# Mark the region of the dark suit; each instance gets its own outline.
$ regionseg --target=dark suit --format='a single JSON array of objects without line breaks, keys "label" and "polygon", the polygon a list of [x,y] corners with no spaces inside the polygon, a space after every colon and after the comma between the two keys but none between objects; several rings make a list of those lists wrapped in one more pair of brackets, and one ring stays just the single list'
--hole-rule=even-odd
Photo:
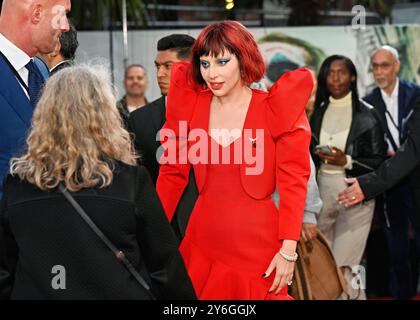
[{"label": "dark suit", "polygon": [[129,130],[135,134],[135,138],[134,142],[136,148],[140,154],[142,163],[148,170],[155,185],[159,172],[159,165],[156,159],[156,153],[161,144],[157,139],[157,132],[161,129],[165,122],[165,97],[163,96],[158,99],[132,112],[129,118]]},{"label": "dark suit", "polygon": [[[398,105],[398,118],[399,136],[401,144],[403,144],[407,136],[408,130],[407,124],[409,116],[418,97],[420,97],[420,87],[413,83],[403,80],[399,80]],[[379,88],[376,88],[369,94],[363,99],[367,102],[375,107],[381,117],[382,124],[386,133],[388,138],[392,140],[392,135],[391,135],[388,127],[385,112],[386,114],[386,107],[385,103],[382,98],[381,92]]]},{"label": "dark suit", "polygon": [[[0,299],[149,299],[146,290],[137,282],[124,266],[104,244],[58,190],[43,191],[32,184],[9,175],[5,181],[4,197],[0,209]],[[125,252],[128,259],[136,269],[150,285],[155,296],[160,299],[195,299],[195,293],[178,249],[176,238],[169,224],[148,173],[145,168],[116,163],[112,184],[104,188],[88,188],[72,193],[75,199],[99,228],[117,247]],[[58,265],[65,268],[66,290],[54,289],[52,285],[54,276],[52,268]]]},{"label": "dark suit", "polygon": [[[398,121],[400,145],[396,154],[387,161],[387,166],[383,165],[374,173],[360,177],[359,182],[366,197],[371,198],[383,193],[377,202],[377,211],[384,214],[378,216],[379,220],[382,215],[386,220],[385,234],[390,252],[391,278],[391,294],[396,299],[407,299],[415,292],[418,274],[415,267],[413,281],[410,277],[409,255],[409,239],[408,232],[410,219],[418,238],[419,254],[420,252],[420,208],[418,201],[420,185],[411,179],[417,169],[413,171],[413,165],[419,158],[413,152],[417,151],[412,149],[415,144],[416,125],[420,125],[413,113],[413,107],[420,96],[420,89],[417,85],[400,79],[398,98]],[[382,125],[390,141],[392,139],[385,116],[386,107],[379,88],[376,88],[364,99],[376,107],[379,112]],[[412,281],[414,282],[413,288],[409,288]]]},{"label": "dark suit", "polygon": [[[130,114],[129,121],[129,131],[133,132],[135,136],[135,146],[141,157],[141,162],[148,170],[152,178],[154,185],[159,174],[159,165],[156,158],[160,158],[161,153],[157,156],[160,145],[159,137],[157,136],[159,131],[165,123],[166,119],[165,97],[164,96],[134,111]],[[174,217],[171,222],[179,239],[183,238],[187,226],[188,220],[198,196],[198,192],[193,172],[191,168],[189,176],[189,182],[177,207]]]},{"label": "dark suit", "polygon": [[11,158],[22,154],[25,147],[26,137],[31,124],[31,120],[34,109],[15,75],[4,58],[0,54],[0,200],[2,196],[2,184],[3,178],[7,175],[9,168],[9,162]]},{"label": "dark suit", "polygon": [[67,67],[69,67],[73,65],[74,64],[72,60],[65,60],[63,61],[51,69],[50,74],[53,75],[59,71]]}]

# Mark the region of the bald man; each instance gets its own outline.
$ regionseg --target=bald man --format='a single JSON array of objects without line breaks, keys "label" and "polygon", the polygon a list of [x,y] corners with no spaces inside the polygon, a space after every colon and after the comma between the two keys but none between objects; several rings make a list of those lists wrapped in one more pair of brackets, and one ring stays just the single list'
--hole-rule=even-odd
[{"label": "bald man", "polygon": [[66,15],[71,6],[70,0],[4,0],[0,17],[0,200],[2,196],[3,179],[9,169],[9,162],[11,158],[20,154],[24,149],[27,132],[30,127],[32,115],[42,86],[46,79],[32,58],[39,53],[49,53],[54,50],[62,32],[68,32],[69,24]]},{"label": "bald man", "polygon": [[[372,71],[378,87],[363,99],[375,107],[379,112],[388,143],[388,161],[376,171],[368,175],[349,180],[353,186],[346,192],[341,193],[339,200],[350,206],[360,202],[364,199],[370,199],[384,192],[382,196],[377,198],[377,206],[384,214],[378,217],[383,223],[389,250],[390,276],[390,284],[391,294],[394,299],[408,299],[416,294],[418,274],[418,266],[411,270],[410,262],[409,229],[411,224],[416,239],[417,251],[420,258],[420,204],[418,192],[418,182],[414,182],[414,188],[411,180],[412,176],[417,176],[415,168],[418,162],[417,137],[418,116],[419,110],[415,111],[414,108],[420,96],[420,88],[414,83],[399,79],[398,74],[400,67],[399,55],[396,49],[390,46],[383,46],[375,51],[371,57]],[[413,191],[417,192],[415,198]]]}]

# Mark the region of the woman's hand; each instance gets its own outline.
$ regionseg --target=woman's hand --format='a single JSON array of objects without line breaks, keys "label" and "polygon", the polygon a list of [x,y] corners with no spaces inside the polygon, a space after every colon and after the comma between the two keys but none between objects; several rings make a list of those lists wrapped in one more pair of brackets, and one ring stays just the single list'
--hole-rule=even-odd
[{"label": "woman's hand", "polygon": [[302,228],[301,235],[302,239],[306,242],[313,240],[316,238],[318,233],[317,226],[316,224],[308,223],[303,223]]},{"label": "woman's hand", "polygon": [[[281,253],[276,253],[271,262],[263,277],[268,278],[275,269],[275,277],[272,285],[269,290],[269,292],[274,292],[277,296],[283,288],[287,285],[292,282],[293,277],[294,273],[294,269],[295,263],[288,261],[279,254]],[[296,248],[297,242],[290,240],[284,240],[282,252],[288,255],[294,255]]]},{"label": "woman's hand", "polygon": [[327,153],[320,151],[322,150],[317,150],[316,153],[324,163],[344,167],[347,163],[347,158],[344,152],[336,147],[332,147],[332,154]]}]

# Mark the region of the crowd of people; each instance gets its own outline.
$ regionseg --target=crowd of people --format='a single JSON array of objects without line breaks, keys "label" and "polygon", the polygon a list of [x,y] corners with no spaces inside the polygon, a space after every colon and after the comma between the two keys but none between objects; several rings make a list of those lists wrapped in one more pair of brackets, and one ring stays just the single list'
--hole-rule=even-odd
[{"label": "crowd of people", "polygon": [[[71,0],[4,0],[0,18],[0,179],[5,182],[0,186],[0,299],[148,299],[289,300],[289,287],[293,284],[299,238],[310,243],[320,232],[324,235],[348,284],[348,299],[367,299],[364,290],[352,286],[356,267],[361,264],[375,212],[380,212],[390,256],[389,270],[391,295],[395,299],[410,299],[417,291],[409,261],[409,239],[412,232],[420,258],[420,189],[418,179],[420,164],[420,86],[398,78],[400,63],[397,50],[387,44],[373,52],[370,63],[378,87],[365,97],[359,97],[356,66],[347,56],[333,54],[324,60],[319,70],[302,68],[286,72],[267,89],[262,80],[266,71],[264,61],[252,33],[239,22],[225,21],[208,24],[195,39],[187,34],[171,34],[157,41],[156,77],[162,96],[150,103],[145,96],[150,75],[141,64],[132,64],[124,71],[125,96],[118,102],[112,90],[109,70],[100,65],[76,64],[77,32],[65,15],[71,8]],[[65,8],[57,21],[57,4]],[[59,266],[62,274],[54,273]]]}]

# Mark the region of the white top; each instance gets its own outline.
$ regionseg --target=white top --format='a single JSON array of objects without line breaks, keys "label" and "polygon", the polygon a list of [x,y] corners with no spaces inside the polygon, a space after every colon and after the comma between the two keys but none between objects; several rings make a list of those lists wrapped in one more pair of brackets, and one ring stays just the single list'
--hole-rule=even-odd
[{"label": "white top", "polygon": [[[388,111],[391,115],[395,123],[395,125],[387,112],[386,117],[388,127],[393,138],[398,148],[400,146],[399,131],[397,127],[399,122],[398,120],[399,114],[398,106],[399,84],[399,80],[397,77],[397,81],[393,91],[390,96],[382,89],[380,89],[381,95],[386,107]],[[393,149],[391,144],[388,139],[388,154],[393,154],[397,151]]]},{"label": "white top", "polygon": [[141,106],[127,106],[127,108],[129,112],[130,113],[131,113],[136,110],[143,106],[143,105]]},{"label": "white top", "polygon": [[[320,133],[320,145],[328,145],[339,149],[344,152],[352,121],[352,95],[351,92],[342,99],[335,99],[330,96],[330,102],[324,116]],[[347,155],[347,162],[345,167],[322,163],[320,170],[325,173],[332,174],[341,174],[345,172],[345,169],[352,169],[352,161],[351,156]]]},{"label": "white top", "polygon": [[64,60],[58,63],[48,71],[51,73],[52,72],[58,67],[64,63],[66,63],[70,60]]},{"label": "white top", "polygon": [[[4,36],[0,32],[0,50],[9,61],[18,73],[27,86],[28,82],[29,71],[25,66],[30,62],[31,58],[23,51],[10,41]],[[25,88],[21,84],[21,86],[29,99],[29,96]]]}]

